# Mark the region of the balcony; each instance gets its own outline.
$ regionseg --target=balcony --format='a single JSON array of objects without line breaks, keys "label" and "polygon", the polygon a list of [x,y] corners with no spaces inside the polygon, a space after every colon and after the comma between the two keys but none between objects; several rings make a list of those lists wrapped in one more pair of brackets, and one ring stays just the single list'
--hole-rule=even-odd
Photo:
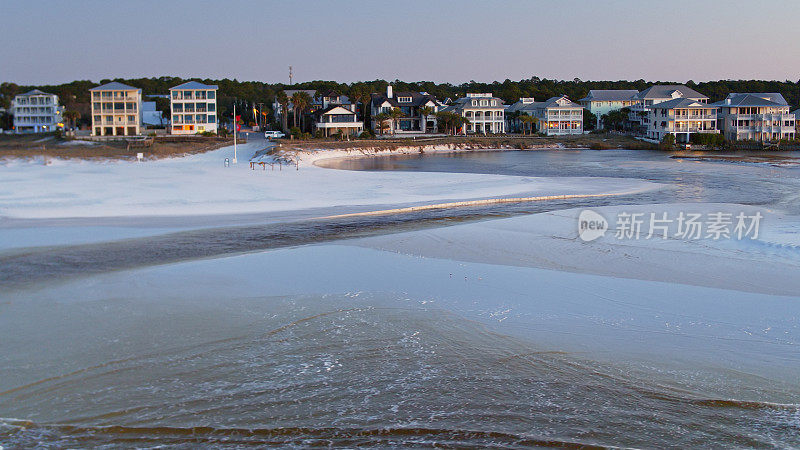
[{"label": "balcony", "polygon": [[316,125],[317,128],[348,128],[352,127],[359,128],[363,128],[363,122],[359,121],[353,121],[349,122],[318,122]]}]

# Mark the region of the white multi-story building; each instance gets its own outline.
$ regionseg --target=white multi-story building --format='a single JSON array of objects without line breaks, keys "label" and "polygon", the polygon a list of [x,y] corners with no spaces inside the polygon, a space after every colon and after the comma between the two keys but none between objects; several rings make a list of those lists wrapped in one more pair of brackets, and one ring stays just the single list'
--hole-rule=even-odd
[{"label": "white multi-story building", "polygon": [[661,141],[667,133],[675,136],[675,141],[681,143],[688,143],[692,134],[699,133],[718,133],[717,124],[717,107],[703,102],[685,98],[678,98],[655,104],[648,107],[647,136],[651,140]]},{"label": "white multi-story building", "polygon": [[739,140],[776,141],[784,139],[794,139],[796,120],[795,115],[790,112],[790,107],[782,95],[778,93],[731,93],[723,100],[712,105],[718,107],[718,126],[722,131],[726,139],[732,141]]},{"label": "white multi-story building", "polygon": [[502,99],[494,97],[492,93],[468,93],[465,98],[460,98],[443,109],[460,115],[468,119],[470,123],[465,125],[464,134],[470,133],[483,134],[500,134],[505,133],[504,103]]},{"label": "white multi-story building", "polygon": [[528,115],[536,119],[536,131],[546,135],[570,135],[583,133],[583,107],[573,102],[568,97],[563,96],[553,97],[543,102],[535,102],[533,98],[522,98],[514,104],[509,106],[506,111],[506,117],[510,122],[510,128],[516,129],[520,127],[519,120],[514,113],[518,112],[523,115]]},{"label": "white multi-story building", "polygon": [[32,91],[15,96],[11,108],[14,120],[14,129],[16,133],[37,133],[54,131],[58,128],[63,127],[63,121],[62,116],[63,110],[58,104],[58,96],[54,94],[50,94],[39,90],[32,90]]},{"label": "white multi-story building", "polygon": [[218,85],[207,85],[195,81],[191,81],[174,87],[170,89],[171,107],[171,134],[194,134],[204,132],[211,132],[216,133],[218,128],[216,95],[218,89]]},{"label": "white multi-story building", "polygon": [[633,101],[628,118],[636,132],[643,133],[647,133],[649,126],[649,109],[653,106],[660,103],[677,99],[687,99],[706,104],[709,98],[684,85],[655,85],[642,91],[633,97]]},{"label": "white multi-story building", "polygon": [[118,82],[112,82],[91,89],[92,136],[136,136],[141,134],[141,106],[142,94],[141,90]]},{"label": "white multi-story building", "polygon": [[612,111],[619,110],[623,108],[630,108],[638,101],[634,98],[640,93],[636,90],[590,90],[588,95],[579,101],[583,107],[595,115],[597,121],[596,126],[598,129],[603,128],[602,117]]}]

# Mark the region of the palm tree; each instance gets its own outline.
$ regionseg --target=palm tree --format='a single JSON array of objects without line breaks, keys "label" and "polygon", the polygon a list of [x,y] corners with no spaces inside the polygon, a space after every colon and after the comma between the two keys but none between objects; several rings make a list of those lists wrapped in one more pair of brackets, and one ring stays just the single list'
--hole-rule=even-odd
[{"label": "palm tree", "polygon": [[388,113],[389,118],[392,124],[392,134],[394,135],[397,127],[396,123],[398,119],[405,116],[405,114],[399,109],[401,108],[391,108],[389,112]]},{"label": "palm tree", "polygon": [[532,129],[532,124],[537,123],[538,123],[538,119],[536,119],[526,114],[521,114],[519,118],[519,120],[522,122],[522,126],[523,136],[526,135],[526,129]]},{"label": "palm tree", "polygon": [[350,100],[357,107],[358,102],[362,104],[362,116],[361,114],[362,121],[366,122],[366,109],[368,104],[367,102],[370,98],[370,94],[365,88],[358,86],[354,86],[350,91],[349,96]]},{"label": "palm tree", "polygon": [[[294,113],[294,126],[297,127],[298,125],[298,116],[302,114],[304,110],[310,106],[312,102],[310,95],[306,92],[302,91],[298,91],[293,94],[291,98],[291,101],[293,105]],[[300,125],[302,126],[302,121]],[[300,117],[302,120],[302,116]]]},{"label": "palm tree", "polygon": [[287,125],[288,117],[288,106],[290,101],[288,97],[285,92],[282,90],[276,94],[276,100],[281,106],[281,124],[283,133],[288,133],[288,123]]},{"label": "palm tree", "polygon": [[68,110],[63,113],[63,117],[68,120],[71,126],[71,128],[75,128],[78,120],[81,118],[81,114],[77,111],[73,110]]},{"label": "palm tree", "polygon": [[383,135],[384,124],[388,121],[390,120],[389,115],[390,114],[384,113],[380,113],[375,115],[374,119],[375,121],[378,125],[379,130],[379,134]]},{"label": "palm tree", "polygon": [[423,132],[423,133],[427,133],[427,118],[435,112],[434,108],[433,108],[429,106],[424,106],[419,109],[423,122],[422,126]]}]

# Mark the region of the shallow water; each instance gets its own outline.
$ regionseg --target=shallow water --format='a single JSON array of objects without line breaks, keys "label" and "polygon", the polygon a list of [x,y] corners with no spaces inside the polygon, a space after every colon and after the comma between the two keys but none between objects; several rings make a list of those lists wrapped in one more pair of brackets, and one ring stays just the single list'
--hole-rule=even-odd
[{"label": "shallow water", "polygon": [[[374,159],[340,163],[338,167],[363,170],[421,170],[555,176],[639,177],[673,185],[672,189],[620,197],[426,211],[392,216],[331,219],[190,231],[114,242],[30,249],[0,257],[0,418],[0,445],[7,447],[175,447],[263,445],[303,447],[321,445],[387,447],[548,447],[617,446],[680,448],[689,447],[800,447],[800,389],[791,374],[799,374],[797,308],[781,297],[764,325],[782,331],[780,339],[744,338],[730,317],[714,320],[662,302],[649,321],[683,321],[681,329],[663,332],[637,315],[637,326],[623,327],[629,303],[588,306],[575,302],[548,272],[495,270],[507,277],[494,288],[481,284],[489,268],[450,261],[416,261],[306,245],[532,212],[623,203],[730,202],[769,206],[798,212],[797,167],[674,160],[654,151],[505,152]],[[751,366],[735,365],[736,353],[763,357]],[[681,298],[710,293],[684,285]],[[530,310],[513,316],[515,301],[528,302]],[[287,247],[263,254],[236,256],[246,252]],[[607,290],[620,296],[625,280]],[[782,376],[766,376],[771,363]],[[647,349],[663,357],[647,359]],[[596,346],[579,346],[594,337]],[[671,286],[657,288],[669,297]]]}]

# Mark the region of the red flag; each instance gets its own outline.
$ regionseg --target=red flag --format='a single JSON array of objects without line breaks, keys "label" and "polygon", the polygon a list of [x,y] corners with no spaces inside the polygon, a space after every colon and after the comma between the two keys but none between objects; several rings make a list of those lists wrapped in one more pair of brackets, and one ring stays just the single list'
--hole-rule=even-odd
[{"label": "red flag", "polygon": [[241,131],[241,124],[237,124],[236,127],[237,127],[237,131]]},{"label": "red flag", "polygon": [[237,123],[241,121],[241,115],[236,115],[235,118],[235,122],[237,122]]}]

